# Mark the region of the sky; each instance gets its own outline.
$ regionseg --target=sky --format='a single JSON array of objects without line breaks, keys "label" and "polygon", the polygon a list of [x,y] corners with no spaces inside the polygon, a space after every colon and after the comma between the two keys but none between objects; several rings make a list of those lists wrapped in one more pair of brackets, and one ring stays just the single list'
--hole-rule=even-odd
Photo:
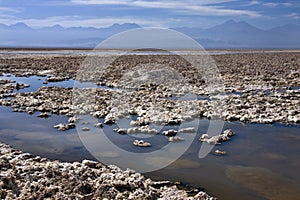
[{"label": "sky", "polygon": [[263,29],[267,29],[291,23],[300,25],[300,0],[289,0],[285,1],[281,0],[215,0],[0,0],[0,23],[8,25],[22,22],[32,27],[40,28],[38,27],[52,26],[58,24],[64,27],[72,27],[76,26],[91,27],[106,27],[116,23],[136,23],[143,27],[161,27],[165,28],[180,27],[189,27],[208,28],[224,22],[228,20],[244,21]]}]

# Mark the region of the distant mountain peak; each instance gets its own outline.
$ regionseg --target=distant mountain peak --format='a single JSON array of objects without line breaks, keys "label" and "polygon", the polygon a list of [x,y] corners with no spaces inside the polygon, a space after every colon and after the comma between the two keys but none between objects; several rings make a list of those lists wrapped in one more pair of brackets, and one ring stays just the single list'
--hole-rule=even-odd
[{"label": "distant mountain peak", "polygon": [[119,23],[115,23],[110,26],[111,27],[117,27],[121,25]]},{"label": "distant mountain peak", "polygon": [[235,26],[239,25],[248,26],[255,27],[253,26],[247,22],[243,21],[227,20],[229,21],[227,21],[220,25],[222,25],[222,26],[226,25]]},{"label": "distant mountain peak", "polygon": [[[300,48],[300,43],[299,39],[300,31],[300,26],[295,24],[287,24],[267,30],[260,29],[244,21],[227,20],[222,24],[209,28],[197,27],[183,27],[171,28],[184,33],[194,39],[203,42],[205,47],[216,48]],[[17,23],[10,25],[0,24],[0,32],[4,33],[4,37],[0,38],[0,46],[25,46],[29,47],[36,46],[78,47],[90,47],[113,35],[125,31],[141,27],[137,23],[117,23],[104,27],[67,27],[65,28],[58,24],[51,26],[47,26],[43,28],[32,28],[24,23]]]},{"label": "distant mountain peak", "polygon": [[65,28],[58,24],[56,24],[52,26],[47,28],[44,28],[44,30],[58,31],[62,31],[66,29]]},{"label": "distant mountain peak", "polygon": [[19,23],[13,24],[9,26],[10,28],[19,29],[31,29],[29,26],[24,23],[20,22]]},{"label": "distant mountain peak", "polygon": [[140,26],[138,24],[134,23],[125,23],[121,24],[117,23],[115,23],[109,27],[112,28],[112,27],[115,28],[125,27],[132,28],[140,28]]},{"label": "distant mountain peak", "polygon": [[63,29],[65,28],[58,24],[54,24],[56,25],[52,26],[52,28],[59,29]]},{"label": "distant mountain peak", "polygon": [[238,21],[238,22],[234,20],[228,20],[222,24],[215,26],[207,30],[218,32],[230,31],[234,32],[239,31],[247,32],[248,31],[253,32],[257,31],[261,32],[262,30],[244,21]]},{"label": "distant mountain peak", "polygon": [[238,23],[236,21],[231,19],[232,20],[229,20],[223,23],[224,24],[230,24],[230,25]]}]

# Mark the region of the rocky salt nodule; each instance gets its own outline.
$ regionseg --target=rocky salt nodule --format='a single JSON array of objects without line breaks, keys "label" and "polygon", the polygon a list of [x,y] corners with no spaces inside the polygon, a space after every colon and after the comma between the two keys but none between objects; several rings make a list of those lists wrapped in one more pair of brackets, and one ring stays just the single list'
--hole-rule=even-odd
[{"label": "rocky salt nodule", "polygon": [[75,128],[76,126],[76,124],[75,123],[71,123],[65,124],[59,123],[61,124],[54,125],[53,128],[55,128],[60,131],[64,131]]},{"label": "rocky salt nodule", "polygon": [[9,200],[16,199],[84,199],[142,199],[186,199],[211,200],[216,199],[199,190],[196,195],[190,196],[186,191],[178,189],[175,184],[167,181],[153,181],[134,171],[129,169],[124,171],[114,165],[106,166],[98,162],[86,160],[71,163],[56,161],[51,161],[45,158],[35,157],[31,155],[12,148],[10,146],[0,143],[0,198]]},{"label": "rocky salt nodule", "polygon": [[159,133],[159,131],[155,129],[152,129],[147,125],[139,127],[137,127],[127,128],[129,129],[120,128],[112,129],[116,132],[120,134],[136,134],[140,133],[147,134],[152,134],[154,135]]},{"label": "rocky salt nodule", "polygon": [[141,147],[148,147],[152,146],[150,143],[143,140],[134,140],[133,145]]},{"label": "rocky salt nodule", "polygon": [[168,137],[168,141],[171,142],[177,142],[184,141],[184,138],[177,136],[170,136],[172,137]]},{"label": "rocky salt nodule", "polygon": [[213,153],[216,155],[227,155],[227,152],[226,151],[222,151],[217,149],[217,151],[216,149]]},{"label": "rocky salt nodule", "polygon": [[235,135],[233,131],[231,129],[228,129],[224,130],[220,135],[216,135],[211,137],[210,138],[208,134],[202,134],[202,135],[199,140],[202,142],[205,142],[211,145],[215,145],[220,144],[223,142],[225,142],[231,139],[232,136]]}]

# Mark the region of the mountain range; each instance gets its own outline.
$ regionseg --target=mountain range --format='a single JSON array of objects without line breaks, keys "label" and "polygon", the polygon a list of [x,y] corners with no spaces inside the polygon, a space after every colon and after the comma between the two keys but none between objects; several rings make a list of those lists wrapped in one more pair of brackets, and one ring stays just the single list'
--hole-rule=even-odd
[{"label": "mountain range", "polygon": [[[208,48],[277,48],[287,49],[296,48],[300,48],[300,26],[294,24],[290,24],[266,30],[258,28],[244,21],[238,22],[231,20],[222,24],[209,28],[205,29],[194,27],[176,27],[171,29],[178,31],[187,35],[199,42],[203,47]],[[65,28],[59,25],[35,29],[23,23],[19,23],[11,25],[0,24],[0,47],[54,47],[77,48],[93,48],[102,41],[115,34],[125,31],[142,27],[134,23],[116,24],[105,28],[83,27],[75,27]]]}]

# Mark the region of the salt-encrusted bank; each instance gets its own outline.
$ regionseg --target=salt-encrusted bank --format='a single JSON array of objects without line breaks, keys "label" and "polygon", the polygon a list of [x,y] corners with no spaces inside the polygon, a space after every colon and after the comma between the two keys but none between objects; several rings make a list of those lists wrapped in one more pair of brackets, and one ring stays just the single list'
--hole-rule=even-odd
[{"label": "salt-encrusted bank", "polygon": [[45,158],[35,157],[31,155],[12,148],[10,146],[0,143],[0,198],[9,200],[22,199],[90,199],[137,199],[141,200],[150,199],[183,199],[212,200],[214,199],[204,192],[194,189],[191,193],[178,189],[175,184],[168,181],[153,181],[134,171],[129,169],[124,171],[114,165],[106,166],[98,162],[86,160],[72,163],[56,161],[51,161]]}]

